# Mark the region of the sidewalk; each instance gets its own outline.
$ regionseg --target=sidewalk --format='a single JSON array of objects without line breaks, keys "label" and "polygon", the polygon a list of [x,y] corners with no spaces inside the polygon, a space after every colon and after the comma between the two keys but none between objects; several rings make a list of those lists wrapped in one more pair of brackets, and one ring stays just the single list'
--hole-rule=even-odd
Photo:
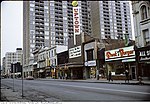
[{"label": "sidewalk", "polygon": [[66,79],[68,80],[64,79],[57,79],[43,78],[39,78],[35,80],[51,81],[57,81],[72,82],[77,82],[92,83],[99,83],[114,84],[119,84],[134,85],[150,85],[150,80],[143,80],[141,84],[139,84],[139,81],[135,80],[130,80],[128,84],[128,82],[125,83],[125,80],[113,80],[113,83],[111,80],[109,83],[107,79],[100,79],[98,80],[94,79],[80,80],[76,80]]},{"label": "sidewalk", "polygon": [[1,88],[1,101],[4,102],[28,102],[30,101],[26,99],[21,97],[21,93],[17,91],[13,92],[14,91],[10,88],[2,85]]}]

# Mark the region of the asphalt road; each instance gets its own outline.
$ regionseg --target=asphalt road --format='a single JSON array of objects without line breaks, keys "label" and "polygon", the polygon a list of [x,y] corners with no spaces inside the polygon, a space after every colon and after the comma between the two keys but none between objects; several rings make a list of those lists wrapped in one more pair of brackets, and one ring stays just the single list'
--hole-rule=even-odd
[{"label": "asphalt road", "polygon": [[[106,102],[113,101],[119,101],[123,102],[134,101],[150,101],[150,88],[149,86],[129,85],[110,84],[100,83],[92,83],[72,82],[51,81],[33,80],[24,80],[24,94],[26,98],[31,100],[32,101],[59,101],[70,102],[68,101],[74,102],[78,102],[82,101],[87,102],[93,101],[92,102],[102,101]],[[14,85],[15,91],[19,91],[21,94],[22,84],[21,80],[15,79],[14,81]],[[13,88],[13,79],[2,79],[1,84]]]}]

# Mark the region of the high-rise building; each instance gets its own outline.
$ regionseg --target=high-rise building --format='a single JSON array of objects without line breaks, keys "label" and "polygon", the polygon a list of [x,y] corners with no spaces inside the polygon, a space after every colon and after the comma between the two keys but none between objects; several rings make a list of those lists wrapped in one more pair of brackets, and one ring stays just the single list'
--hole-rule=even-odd
[{"label": "high-rise building", "polygon": [[[28,66],[30,62],[33,58],[33,54],[32,53],[35,48],[44,47],[51,47],[57,45],[61,45],[68,46],[68,38],[69,38],[74,35],[73,30],[73,13],[72,1],[23,1],[23,26],[23,46],[24,62],[23,66],[27,68],[25,69],[29,69]],[[90,16],[90,10],[88,5],[89,5],[87,1],[78,1],[78,5],[80,9],[80,24],[81,32],[84,32],[91,33]]]},{"label": "high-rise building", "polygon": [[132,39],[131,20],[130,15],[130,9],[129,2],[127,1],[95,1],[93,2],[94,1],[90,2],[91,10],[91,15],[92,31],[92,35],[101,39],[125,39],[125,34],[128,34],[129,38]]},{"label": "high-rise building", "polygon": [[6,65],[6,58],[4,56],[2,59],[2,73],[0,73],[4,75],[6,72],[5,73],[6,69],[5,71]]},{"label": "high-rise building", "polygon": [[5,62],[2,63],[5,63],[5,72],[4,70],[5,74],[9,75],[11,70],[11,64],[13,63],[20,62],[22,65],[22,55],[23,53],[22,48],[18,48],[17,47],[16,52],[7,52],[5,55]]}]

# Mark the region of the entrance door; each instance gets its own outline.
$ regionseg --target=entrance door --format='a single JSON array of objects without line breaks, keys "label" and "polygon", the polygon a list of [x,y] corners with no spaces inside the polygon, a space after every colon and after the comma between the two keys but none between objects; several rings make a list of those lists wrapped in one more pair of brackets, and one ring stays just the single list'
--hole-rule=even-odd
[{"label": "entrance door", "polygon": [[135,66],[131,66],[132,74],[132,79],[136,79],[136,70]]}]

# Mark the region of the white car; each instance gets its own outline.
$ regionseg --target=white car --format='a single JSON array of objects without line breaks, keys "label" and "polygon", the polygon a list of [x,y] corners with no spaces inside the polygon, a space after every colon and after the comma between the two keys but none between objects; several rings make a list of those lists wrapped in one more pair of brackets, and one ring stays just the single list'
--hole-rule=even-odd
[{"label": "white car", "polygon": [[26,77],[26,80],[33,80],[35,79],[31,76]]}]

